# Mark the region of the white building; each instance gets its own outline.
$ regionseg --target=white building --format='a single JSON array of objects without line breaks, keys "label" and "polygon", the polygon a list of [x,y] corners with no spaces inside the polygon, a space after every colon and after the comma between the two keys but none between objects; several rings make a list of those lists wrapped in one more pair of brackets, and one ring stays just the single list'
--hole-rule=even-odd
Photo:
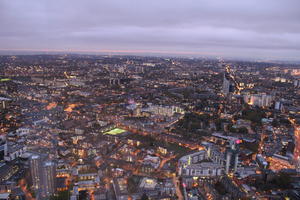
[{"label": "white building", "polygon": [[271,105],[273,101],[273,96],[265,94],[246,94],[248,95],[244,95],[244,100],[247,104],[255,106],[263,107],[267,107],[271,106]]},{"label": "white building", "polygon": [[181,174],[183,176],[202,177],[206,177],[219,176],[223,175],[224,167],[219,164],[211,162],[204,162],[202,163],[189,165],[182,169]]},{"label": "white building", "polygon": [[150,103],[148,103],[148,108],[144,109],[144,111],[146,111],[156,115],[168,116],[172,116],[176,113],[183,114],[185,113],[183,109],[179,107],[175,106],[167,106],[157,105],[153,105]]},{"label": "white building", "polygon": [[33,130],[29,128],[20,128],[16,130],[16,134],[19,136],[22,136],[27,135]]},{"label": "white building", "polygon": [[202,177],[209,177],[220,176],[224,174],[223,155],[215,149],[209,148],[207,149],[209,150],[202,150],[198,152],[187,155],[179,159],[179,164],[178,162],[179,170],[179,175],[183,176]]},{"label": "white building", "polygon": [[160,158],[156,156],[147,155],[144,159],[143,162],[145,164],[150,164],[153,168],[157,169],[159,167],[160,163]]},{"label": "white building", "polygon": [[7,151],[4,159],[6,160],[4,161],[12,161],[21,156],[25,153],[27,149],[26,146],[17,144],[9,143],[7,147]]}]

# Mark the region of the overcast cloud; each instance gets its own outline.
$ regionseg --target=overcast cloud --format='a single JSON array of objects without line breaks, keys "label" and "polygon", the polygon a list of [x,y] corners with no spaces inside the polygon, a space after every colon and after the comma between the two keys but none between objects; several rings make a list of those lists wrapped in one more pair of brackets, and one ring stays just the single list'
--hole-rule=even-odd
[{"label": "overcast cloud", "polygon": [[17,0],[0,0],[0,50],[51,50],[86,51],[97,52],[106,51],[150,53],[162,53],[196,55],[206,55],[230,57],[253,58],[286,59],[300,60],[300,0],[146,0]]}]

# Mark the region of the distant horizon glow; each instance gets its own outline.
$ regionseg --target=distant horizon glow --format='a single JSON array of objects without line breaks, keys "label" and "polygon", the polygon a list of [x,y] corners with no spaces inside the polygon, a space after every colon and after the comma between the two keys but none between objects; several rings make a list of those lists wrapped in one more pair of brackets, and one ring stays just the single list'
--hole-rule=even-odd
[{"label": "distant horizon glow", "polygon": [[90,49],[92,50],[72,49],[0,49],[0,51],[11,51],[11,52],[15,51],[19,51],[38,52],[77,52],[96,53],[150,53],[165,54],[169,54],[188,55],[201,55],[220,56],[216,54],[218,53],[207,52],[203,52],[183,51],[173,51],[153,50],[143,50],[135,49],[131,50],[121,49],[102,49],[96,50]]},{"label": "distant horizon glow", "polygon": [[51,53],[56,54],[54,53],[71,54],[78,54],[82,53],[88,55],[95,55],[99,54],[102,55],[108,55],[112,54],[118,56],[116,55],[141,56],[154,56],[152,55],[161,56],[168,56],[189,57],[202,58],[200,57],[217,58],[243,60],[250,60],[248,61],[254,60],[277,61],[291,61],[300,62],[300,57],[294,57],[287,59],[281,59],[274,56],[270,56],[267,58],[261,57],[257,58],[226,56],[220,55],[216,53],[205,52],[171,51],[167,51],[145,50],[120,50],[114,49],[92,50],[87,50],[65,49],[0,49],[0,56],[3,55],[34,55]]}]

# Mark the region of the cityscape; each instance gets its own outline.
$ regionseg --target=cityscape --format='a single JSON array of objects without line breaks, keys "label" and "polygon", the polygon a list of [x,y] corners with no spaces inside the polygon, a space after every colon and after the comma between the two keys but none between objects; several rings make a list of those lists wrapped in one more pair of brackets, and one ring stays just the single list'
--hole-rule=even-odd
[{"label": "cityscape", "polygon": [[16,199],[143,199],[264,199],[299,198],[299,129],[299,106],[300,70],[299,65],[224,60],[127,56],[51,55],[1,56],[1,130],[1,196],[7,195]]},{"label": "cityscape", "polygon": [[295,200],[300,199],[300,54],[299,2],[292,0],[274,2],[269,0],[255,1],[242,1],[229,0],[225,2],[200,0],[149,2],[131,0],[101,1],[59,1],[39,2],[31,0],[25,2],[4,0],[0,2],[0,49],[0,200]]}]

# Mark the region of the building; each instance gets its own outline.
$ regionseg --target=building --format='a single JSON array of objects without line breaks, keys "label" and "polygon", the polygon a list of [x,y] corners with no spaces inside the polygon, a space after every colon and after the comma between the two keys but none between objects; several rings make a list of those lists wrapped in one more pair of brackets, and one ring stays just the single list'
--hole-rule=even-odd
[{"label": "building", "polygon": [[224,73],[223,79],[222,92],[225,96],[226,95],[229,93],[230,89],[230,81],[226,78],[226,74]]},{"label": "building", "polygon": [[224,72],[223,81],[222,89],[222,93],[225,95],[228,95],[230,93],[234,93],[235,89],[235,86],[233,82],[230,77],[229,72],[225,71],[227,72]]},{"label": "building", "polygon": [[10,163],[6,164],[4,163],[0,163],[0,183],[5,182],[3,181],[8,181],[13,175],[17,173],[20,168],[18,165]]},{"label": "building", "polygon": [[7,146],[7,149],[5,155],[5,161],[12,161],[23,155],[26,151],[27,150],[26,146],[14,143],[9,142]]},{"label": "building", "polygon": [[202,163],[189,165],[187,166],[183,169],[182,170],[180,175],[184,176],[199,177],[212,177],[224,175],[223,174],[224,169],[222,165],[216,163],[208,162],[204,162]]},{"label": "building", "polygon": [[181,108],[176,106],[169,106],[155,105],[151,104],[153,103],[148,103],[148,107],[142,110],[148,112],[149,112],[155,115],[168,116],[172,116],[176,113],[183,114],[186,112]]},{"label": "building", "polygon": [[10,198],[10,193],[0,193],[0,200],[9,200]]},{"label": "building", "polygon": [[97,189],[94,193],[94,199],[97,200],[106,200],[107,199],[106,194],[106,190],[104,188],[101,188]]},{"label": "building", "polygon": [[8,151],[6,139],[4,138],[0,138],[0,162],[3,161],[4,161],[4,159],[7,154],[7,149]]},{"label": "building", "polygon": [[47,161],[43,163],[43,178],[43,196],[47,196],[47,197],[55,193],[56,191],[56,165],[54,162],[50,161]]},{"label": "building", "polygon": [[242,190],[241,189],[238,185],[235,184],[233,180],[226,176],[224,176],[223,178],[222,176],[220,183],[221,181],[221,183],[229,194],[230,194],[232,200],[233,199],[245,199],[247,197],[245,192]]},{"label": "building", "polygon": [[6,98],[2,97],[0,97],[0,110],[5,109],[9,108],[8,107],[9,102],[11,102],[11,99]]},{"label": "building", "polygon": [[170,179],[165,179],[163,183],[160,188],[160,193],[166,195],[172,196],[176,195],[176,188],[172,180]]},{"label": "building", "polygon": [[227,175],[230,171],[236,172],[237,170],[238,165],[239,161],[238,157],[239,155],[239,149],[238,145],[240,142],[240,140],[233,140],[229,141],[229,144],[226,150],[226,158],[225,171]]},{"label": "building", "polygon": [[34,154],[32,154],[29,161],[30,166],[31,178],[32,184],[35,190],[38,197],[48,197],[56,192],[56,165],[54,162],[50,161],[45,161],[45,159],[42,155]]},{"label": "building", "polygon": [[144,158],[143,163],[143,164],[150,165],[154,168],[157,169],[159,167],[160,163],[161,162],[159,157],[155,156],[148,155]]},{"label": "building", "polygon": [[40,155],[32,155],[30,158],[29,162],[30,168],[31,178],[32,184],[35,190],[39,192],[42,188],[41,189],[42,183],[42,159]]},{"label": "building", "polygon": [[282,102],[278,101],[275,102],[275,107],[274,105],[275,110],[277,110],[281,111],[283,109],[283,105]]},{"label": "building", "polygon": [[294,80],[293,85],[294,83],[294,87],[299,88],[300,86],[300,80]]},{"label": "building", "polygon": [[250,105],[261,107],[270,107],[273,102],[273,96],[265,94],[246,94],[248,95],[244,95],[244,102]]},{"label": "building", "polygon": [[113,187],[115,195],[117,200],[126,200],[130,197],[129,196],[127,188],[127,180],[123,178],[116,178],[114,179],[113,180]]},{"label": "building", "polygon": [[220,176],[224,174],[224,170],[223,159],[222,160],[223,155],[215,149],[211,148],[208,148],[208,150],[202,150],[198,152],[187,155],[179,159],[179,164],[178,162],[179,170],[179,174],[180,176],[191,177],[211,177]]},{"label": "building", "polygon": [[136,104],[136,107],[134,111],[134,115],[138,117],[140,117],[142,112],[141,108],[142,110],[142,105],[140,104]]},{"label": "building", "polygon": [[256,156],[256,160],[260,167],[264,168],[265,170],[267,168],[268,164],[267,162],[261,154],[257,154]]}]

